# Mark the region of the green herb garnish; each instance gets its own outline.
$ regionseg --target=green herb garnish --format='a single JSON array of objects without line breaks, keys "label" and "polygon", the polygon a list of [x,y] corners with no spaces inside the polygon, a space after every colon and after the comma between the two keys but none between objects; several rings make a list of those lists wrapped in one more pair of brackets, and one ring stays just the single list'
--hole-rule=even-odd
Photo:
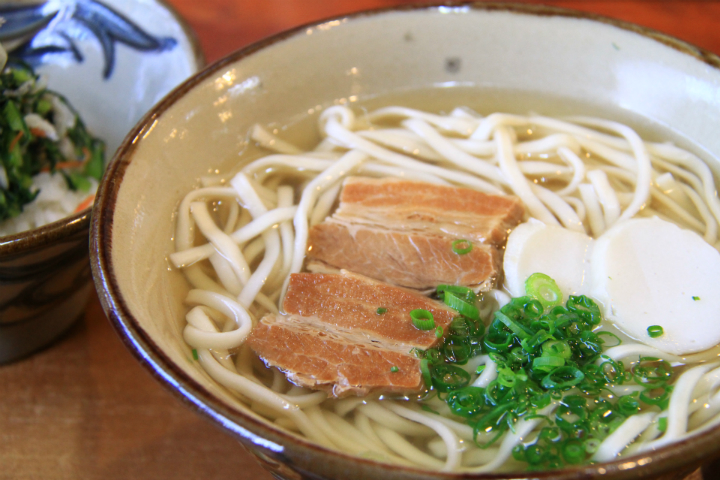
[{"label": "green herb garnish", "polygon": [[471,242],[467,240],[462,239],[458,239],[453,241],[451,245],[453,252],[459,255],[463,255],[468,253],[472,250],[473,246]]},{"label": "green herb garnish", "polygon": [[545,308],[558,305],[562,303],[563,297],[562,293],[554,280],[545,274],[539,273],[534,273],[526,281],[525,288],[528,295],[533,297],[539,301]]},{"label": "green herb garnish", "polygon": [[663,327],[658,325],[654,325],[647,328],[648,335],[652,338],[657,338],[663,335],[664,333]]},{"label": "green herb garnish", "polygon": [[87,191],[90,187],[89,178],[100,180],[104,167],[104,143],[88,133],[84,125],[62,96],[43,87],[38,82],[38,77],[27,64],[13,62],[0,71],[0,85],[2,92],[0,99],[0,221],[18,216],[25,206],[37,197],[39,190],[33,186],[33,177],[43,171],[62,172],[70,190]]},{"label": "green herb garnish", "polygon": [[[426,386],[444,400],[451,411],[472,427],[479,446],[486,448],[496,442],[522,419],[542,419],[537,438],[514,447],[513,458],[527,464],[531,470],[556,468],[590,462],[602,442],[629,417],[649,407],[667,408],[673,388],[674,372],[670,363],[657,358],[641,357],[628,370],[624,365],[603,354],[604,349],[621,344],[620,337],[610,332],[601,331],[602,310],[591,298],[571,295],[563,305],[561,293],[552,279],[541,274],[525,284],[528,296],[513,298],[492,316],[487,327],[465,305],[477,308],[475,295],[463,287],[444,285],[437,288],[438,297],[457,311],[459,316],[450,323],[441,345],[418,353],[421,358],[421,370]],[[496,367],[497,377],[486,387],[471,386],[473,375],[460,366],[479,354],[487,354]],[[612,395],[609,386],[619,386],[629,382],[640,385],[641,390],[625,396]],[[560,403],[551,415],[539,412],[554,401]],[[481,364],[473,374],[480,375],[487,367]]]},{"label": "green herb garnish", "polygon": [[413,324],[417,329],[422,330],[431,330],[435,328],[435,324],[434,319],[432,313],[426,310],[422,309],[415,309],[410,312],[410,316]]}]

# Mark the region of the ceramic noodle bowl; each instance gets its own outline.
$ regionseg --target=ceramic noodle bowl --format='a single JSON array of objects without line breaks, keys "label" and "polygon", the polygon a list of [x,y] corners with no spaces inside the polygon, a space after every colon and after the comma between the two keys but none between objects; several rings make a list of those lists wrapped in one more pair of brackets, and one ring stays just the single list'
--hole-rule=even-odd
[{"label": "ceramic noodle bowl", "polygon": [[[127,132],[151,106],[205,63],[193,35],[174,11],[162,2],[126,0],[107,2],[65,0],[1,5],[0,14],[4,20],[0,40],[13,58],[27,63],[48,80],[48,88],[63,95],[78,113],[90,132],[104,141],[107,162]],[[12,235],[0,236],[0,363],[18,359],[48,344],[78,319],[92,290],[88,253],[89,206],[85,205],[70,216],[43,226]]]},{"label": "ceramic noodle bowl", "polygon": [[[591,114],[628,122],[657,140],[666,138],[702,157],[717,174],[720,140],[715,132],[720,120],[720,101],[715,94],[720,80],[720,58],[672,38],[632,25],[555,8],[482,3],[450,6],[420,6],[361,13],[304,26],[263,41],[231,55],[193,77],[154,108],[125,139],[102,186],[93,214],[91,249],[93,274],[105,310],[127,345],[150,371],[183,401],[234,436],[280,479],[409,479],[526,478],[527,474],[457,474],[386,464],[329,450],[274,425],[242,404],[201,369],[183,338],[187,306],[182,302],[190,288],[180,271],[172,267],[167,256],[174,251],[174,217],[179,202],[208,172],[232,170],[240,152],[252,147],[246,136],[254,124],[277,126],[314,124],[320,111],[333,105],[410,105],[433,110],[464,104],[484,112],[507,111],[512,113]],[[714,428],[657,450],[608,462],[532,473],[537,478],[681,478],[717,452],[720,429]],[[316,132],[295,139],[307,148],[318,141]]]}]

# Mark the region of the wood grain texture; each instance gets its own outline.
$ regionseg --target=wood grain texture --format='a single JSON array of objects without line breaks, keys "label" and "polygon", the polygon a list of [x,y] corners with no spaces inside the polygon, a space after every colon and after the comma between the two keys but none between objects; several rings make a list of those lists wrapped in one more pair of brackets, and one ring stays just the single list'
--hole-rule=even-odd
[{"label": "wood grain texture", "polygon": [[211,479],[242,478],[264,480],[272,478],[235,440],[187,408],[155,381],[128,352],[103,314],[97,297],[93,295],[83,318],[53,346],[29,358],[0,368],[0,467],[0,479],[189,479],[196,478]]},{"label": "wood grain texture", "polygon": [[[82,319],[54,345],[31,357],[0,368],[0,480],[51,479],[238,479],[271,480],[271,476],[232,438],[184,406],[151,377],[125,349],[102,312],[98,299],[93,295]],[[304,23],[363,9],[420,2],[392,0],[168,0],[196,31],[209,63],[235,50],[270,35]],[[720,52],[720,2],[674,0],[660,1],[543,1],[547,4],[593,12],[657,29],[714,52]],[[720,478],[717,470],[707,470],[705,478]],[[690,478],[702,480],[699,470]]]},{"label": "wood grain texture", "polygon": [[[289,28],[325,18],[368,9],[387,7],[395,5],[432,3],[419,0],[236,0],[169,0],[171,4],[185,17],[197,33],[209,64],[244,46]],[[611,0],[520,0],[515,3],[539,3],[590,12],[634,23],[661,31],[713,52],[720,52],[720,34],[717,27],[720,16],[720,2],[705,0],[639,0],[633,1]]]}]

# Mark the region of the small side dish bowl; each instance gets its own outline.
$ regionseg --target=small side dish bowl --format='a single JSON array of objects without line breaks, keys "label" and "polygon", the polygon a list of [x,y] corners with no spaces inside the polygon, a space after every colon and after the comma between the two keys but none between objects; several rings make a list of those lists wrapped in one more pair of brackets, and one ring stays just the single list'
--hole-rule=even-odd
[{"label": "small side dish bowl", "polygon": [[[36,72],[47,80],[48,88],[63,95],[77,112],[91,133],[105,142],[107,162],[131,127],[158,101],[176,86],[203,66],[204,60],[193,34],[183,20],[164,1],[116,0],[109,2],[64,0],[32,3],[2,3],[0,13],[5,21],[0,29],[0,40],[12,56],[33,66]],[[92,288],[88,256],[88,234],[92,207],[85,205],[73,215],[46,225],[16,234],[0,237],[0,363],[18,359],[48,344],[70,326],[81,314]]]},{"label": "small side dish bowl", "polygon": [[[283,127],[326,107],[432,88],[435,95],[451,94],[454,87],[475,87],[490,109],[498,106],[517,111],[551,108],[559,114],[578,112],[577,104],[623,118],[630,117],[656,126],[709,162],[716,175],[720,168],[720,138],[715,131],[720,123],[720,58],[675,39],[634,25],[562,9],[507,4],[473,3],[408,7],[353,14],[297,28],[241,50],[197,74],[152,109],[123,142],[100,187],[91,228],[91,265],[103,308],[131,351],[163,384],[197,412],[211,419],[253,452],[278,479],[394,479],[527,478],[527,471],[513,474],[453,474],[386,464],[325,449],[258,416],[215,382],[201,369],[183,339],[186,306],[182,302],[190,287],[179,272],[169,266],[168,254],[173,252],[174,212],[185,193],[196,187],[201,176],[235,165],[253,123]],[[681,478],[718,452],[720,428],[716,427],[666,447],[609,462],[531,473],[534,478],[575,479]]]}]

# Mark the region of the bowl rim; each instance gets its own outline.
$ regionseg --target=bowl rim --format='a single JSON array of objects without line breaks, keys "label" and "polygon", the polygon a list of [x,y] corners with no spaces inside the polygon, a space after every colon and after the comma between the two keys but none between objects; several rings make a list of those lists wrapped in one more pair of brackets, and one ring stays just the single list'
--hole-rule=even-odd
[{"label": "bowl rim", "polygon": [[[492,478],[527,478],[527,472],[489,473],[450,473],[378,462],[320,446],[305,438],[270,426],[269,422],[255,418],[225,404],[187,374],[169,358],[145,331],[131,312],[121,292],[115,276],[111,254],[114,208],[124,175],[133,158],[139,140],[156,120],[187,93],[220,70],[272,45],[290,38],[308,29],[336,20],[351,20],[397,12],[437,10],[446,7],[488,12],[499,11],[539,17],[563,17],[593,21],[639,34],[695,58],[720,71],[720,56],[654,29],[592,13],[547,5],[463,0],[391,6],[329,17],[303,24],[252,43],[214,62],[179,85],[149,111],[124,139],[106,170],[98,191],[92,212],[90,246],[91,266],[96,287],[103,309],[126,346],[145,368],[181,401],[228,431],[244,444],[250,444],[270,453],[280,454],[280,458],[290,458],[283,451],[294,450],[293,458],[303,458],[306,466],[322,456],[324,463],[347,467],[348,463],[367,472],[392,474],[394,478],[411,479],[446,480]],[[716,426],[656,450],[597,464],[532,472],[533,478],[566,480],[611,475],[613,479],[645,478],[659,475],[672,469],[688,473],[702,462],[720,454],[720,426]]]},{"label": "bowl rim", "polygon": [[[71,236],[89,229],[92,210],[92,204],[82,210],[74,212],[67,216],[36,228],[8,235],[0,235],[0,258],[6,255],[26,252],[40,249],[53,243],[59,238]],[[166,0],[154,0],[159,7],[167,10],[181,29],[187,40],[190,47],[190,53],[196,64],[198,72],[204,69],[207,63],[197,35],[188,22],[177,10],[174,6]],[[106,163],[106,171],[109,167],[110,162]]]}]

